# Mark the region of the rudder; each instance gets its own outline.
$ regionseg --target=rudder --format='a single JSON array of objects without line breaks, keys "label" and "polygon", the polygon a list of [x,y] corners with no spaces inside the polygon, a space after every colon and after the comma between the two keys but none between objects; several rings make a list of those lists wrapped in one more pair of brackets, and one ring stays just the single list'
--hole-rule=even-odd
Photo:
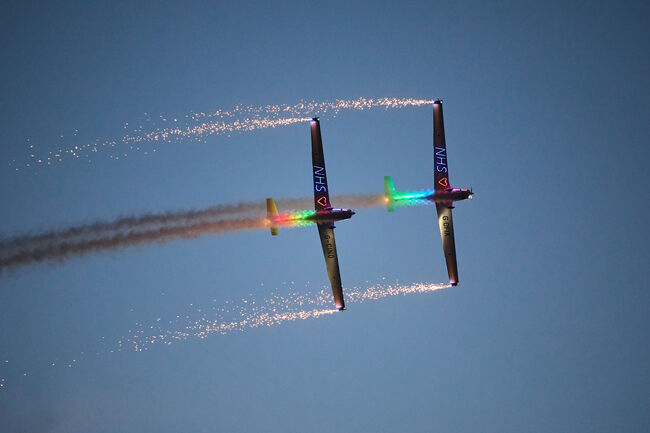
[{"label": "rudder", "polygon": [[275,236],[279,234],[279,228],[273,225],[274,221],[279,216],[276,205],[273,198],[267,198],[266,200],[267,214],[267,218],[271,225],[270,227],[271,235]]},{"label": "rudder", "polygon": [[392,178],[389,176],[384,176],[384,185],[385,195],[387,202],[387,210],[392,213],[395,209],[394,201],[393,198],[396,193],[396,190],[393,184]]}]

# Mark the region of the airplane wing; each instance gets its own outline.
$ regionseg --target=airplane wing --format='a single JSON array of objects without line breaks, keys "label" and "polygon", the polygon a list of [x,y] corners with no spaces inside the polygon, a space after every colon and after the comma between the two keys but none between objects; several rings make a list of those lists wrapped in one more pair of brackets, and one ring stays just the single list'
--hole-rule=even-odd
[{"label": "airplane wing", "polygon": [[438,203],[436,205],[439,222],[439,226],[442,240],[443,248],[447,266],[450,284],[454,286],[459,284],[454,234],[452,214],[452,209],[448,204]]},{"label": "airplane wing", "polygon": [[315,211],[331,209],[325,166],[320,126],[318,118],[313,118],[310,123],[311,129],[312,157],[313,173],[314,193]]},{"label": "airplane wing", "polygon": [[339,268],[338,258],[334,233],[334,226],[330,223],[319,223],[318,228],[325,260],[330,281],[335,303],[337,310],[346,310],[345,306]]},{"label": "airplane wing", "polygon": [[444,126],[442,106],[442,101],[437,100],[433,102],[434,144],[434,186],[435,190],[443,190],[450,187],[448,172],[448,167]]}]

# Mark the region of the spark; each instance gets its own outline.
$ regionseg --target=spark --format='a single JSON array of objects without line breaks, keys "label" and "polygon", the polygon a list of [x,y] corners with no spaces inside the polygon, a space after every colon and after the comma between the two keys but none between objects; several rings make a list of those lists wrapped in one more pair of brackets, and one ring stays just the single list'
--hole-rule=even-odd
[{"label": "spark", "polygon": [[[242,299],[237,305],[226,302],[227,306],[204,308],[193,306],[192,310],[182,314],[177,314],[173,319],[155,322],[149,325],[137,323],[135,330],[129,330],[128,334],[119,339],[116,351],[131,350],[139,352],[146,351],[153,345],[167,345],[192,339],[204,339],[214,335],[223,335],[233,332],[262,327],[271,327],[292,321],[313,319],[338,313],[336,309],[331,308],[332,298],[328,287],[314,293],[290,293],[286,295],[274,294],[259,303],[253,297]],[[354,287],[350,289],[345,289],[345,295],[348,305],[359,304],[369,301],[374,301],[393,296],[432,292],[448,288],[448,284],[417,283],[408,285],[397,284],[376,284],[367,288]]]},{"label": "spark", "polygon": [[[293,281],[284,284],[284,294],[280,294],[277,289],[259,302],[252,294],[238,301],[226,300],[219,304],[217,299],[212,299],[206,307],[190,303],[189,309],[168,318],[156,317],[152,323],[135,322],[135,329],[130,330],[123,336],[108,344],[103,336],[97,341],[100,345],[91,350],[82,351],[72,356],[66,357],[67,361],[57,357],[47,362],[47,367],[53,369],[73,369],[89,359],[89,355],[102,356],[119,352],[144,352],[155,346],[170,346],[174,343],[196,340],[259,328],[275,327],[290,322],[328,317],[338,314],[354,314],[350,312],[340,313],[332,307],[332,296],[328,286],[318,291],[310,292],[307,286],[301,293],[295,290]],[[355,287],[344,289],[348,306],[357,305],[390,297],[430,293],[452,287],[448,284],[418,283],[404,285],[397,283],[392,284],[378,283],[365,288]],[[22,368],[15,373],[24,379],[32,375],[28,369]],[[4,386],[10,381],[5,377],[0,377],[0,388],[5,392],[9,387]],[[8,364],[10,360],[5,360],[4,365]]]},{"label": "spark", "polygon": [[[8,166],[18,165],[17,169],[27,167],[44,167],[59,164],[67,160],[82,159],[92,162],[102,154],[110,160],[118,161],[134,154],[149,156],[158,151],[157,143],[206,142],[206,138],[215,135],[225,135],[286,126],[309,121],[314,116],[329,116],[336,117],[341,111],[352,110],[362,111],[376,108],[393,109],[400,109],[432,104],[434,100],[411,98],[367,98],[361,97],[356,99],[337,99],[333,101],[301,101],[293,105],[238,105],[229,110],[220,109],[210,112],[191,112],[183,116],[165,116],[161,115],[156,118],[145,113],[141,122],[125,122],[121,129],[126,132],[121,137],[102,140],[98,138],[90,139],[84,143],[78,128],[69,136],[65,134],[58,134],[58,143],[39,145],[30,139],[26,139],[27,160],[19,164],[13,159]],[[74,144],[69,140],[78,140]]]}]

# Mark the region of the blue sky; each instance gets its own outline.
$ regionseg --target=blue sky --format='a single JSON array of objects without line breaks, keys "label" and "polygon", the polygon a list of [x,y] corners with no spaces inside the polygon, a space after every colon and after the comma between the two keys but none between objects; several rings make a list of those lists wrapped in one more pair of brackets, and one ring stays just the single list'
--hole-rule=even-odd
[{"label": "blue sky", "polygon": [[[190,312],[196,306],[219,305],[290,289],[318,293],[328,282],[315,227],[282,231],[276,239],[261,231],[224,234],[91,255],[69,261],[28,266],[0,275],[0,378],[0,419],[9,431],[96,432],[323,431],[643,432],[650,426],[649,327],[648,174],[648,6],[641,2],[402,2],[239,2],[235,3],[15,2],[0,17],[3,60],[0,68],[2,144],[0,148],[0,219],[4,238],[128,215],[312,194],[308,124],[157,145],[155,156],[132,152],[122,159],[69,160],[49,167],[22,167],[29,158],[28,142],[46,150],[60,144],[121,138],[124,124],[146,123],[147,115],[174,117],[235,107],[377,97],[443,98],[451,184],[475,188],[475,199],[458,204],[454,214],[461,286],[452,289],[349,305],[346,313],[189,341],[144,352],[110,353],[104,348],[137,326]],[[344,111],[321,121],[330,188],[333,194],[381,193],[383,175],[392,175],[398,190],[432,187],[431,107],[393,110]],[[365,288],[384,281],[445,283],[446,275],[434,207],[419,207],[388,214],[383,208],[363,209],[336,229],[343,286]],[[60,363],[78,357],[73,369]]]}]

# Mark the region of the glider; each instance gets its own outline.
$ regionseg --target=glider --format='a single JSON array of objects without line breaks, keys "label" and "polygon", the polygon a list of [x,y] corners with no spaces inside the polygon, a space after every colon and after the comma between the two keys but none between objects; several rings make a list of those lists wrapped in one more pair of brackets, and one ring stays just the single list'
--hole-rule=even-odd
[{"label": "glider", "polygon": [[336,308],[340,311],[346,309],[344,299],[339,267],[337,251],[334,233],[335,222],[341,220],[348,219],[356,213],[350,209],[333,208],[330,202],[322,143],[319,119],[314,117],[310,122],[312,153],[312,162],[315,211],[304,211],[291,215],[280,215],[272,198],[267,198],[267,218],[270,223],[270,230],[272,235],[278,235],[280,226],[299,223],[303,221],[316,223],[317,225]]},{"label": "glider", "polygon": [[454,286],[459,284],[452,213],[454,202],[471,198],[473,194],[472,189],[451,188],[450,184],[442,107],[442,100],[435,100],[433,104],[433,116],[434,190],[427,190],[415,192],[396,192],[391,176],[384,177],[385,194],[389,213],[394,211],[396,205],[418,202],[435,202],[437,211],[439,226],[450,284]]}]

